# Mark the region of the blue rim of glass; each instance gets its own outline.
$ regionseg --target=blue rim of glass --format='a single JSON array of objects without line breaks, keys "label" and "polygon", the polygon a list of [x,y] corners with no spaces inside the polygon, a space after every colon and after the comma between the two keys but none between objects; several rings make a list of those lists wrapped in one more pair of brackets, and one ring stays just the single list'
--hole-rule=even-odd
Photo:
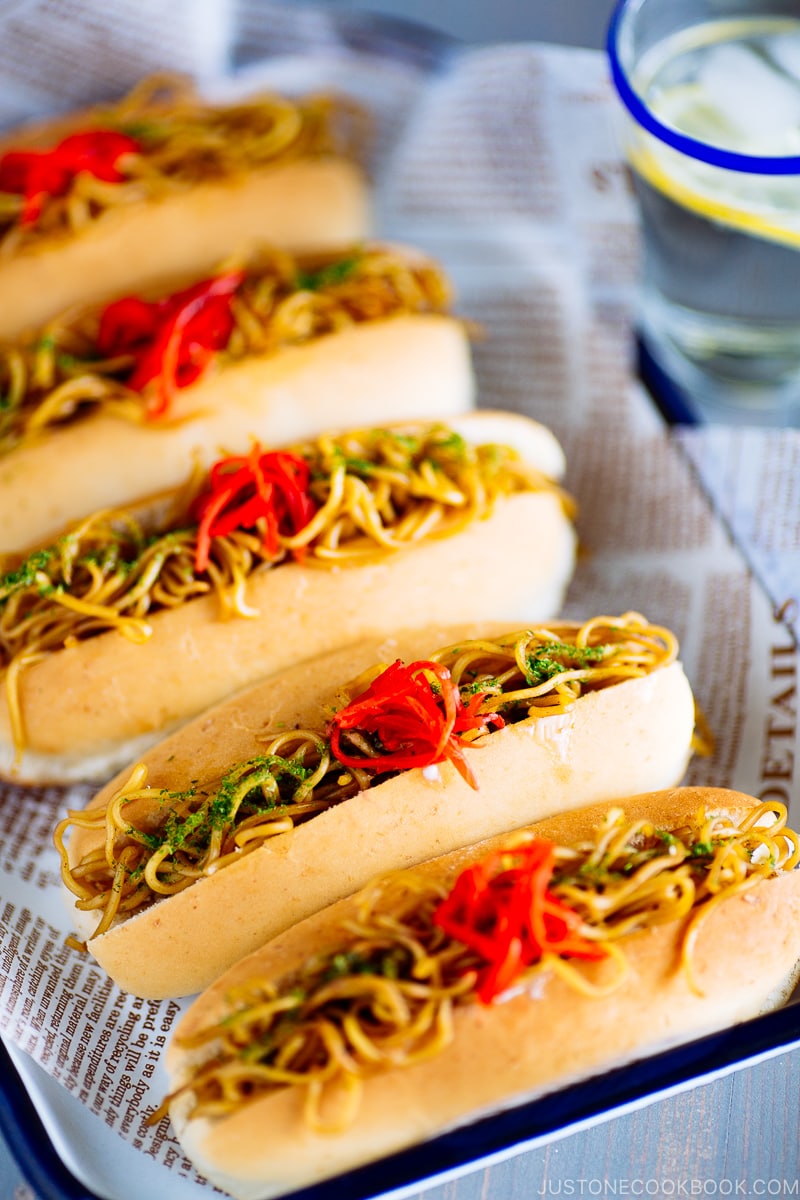
[{"label": "blue rim of glass", "polygon": [[609,23],[606,46],[613,83],[623,103],[634,120],[648,132],[672,148],[690,157],[719,168],[744,173],[776,176],[789,175],[800,175],[800,156],[777,157],[742,154],[713,146],[681,133],[659,121],[650,111],[632,87],[620,60],[617,47],[621,28],[627,12],[641,0],[619,0]]}]

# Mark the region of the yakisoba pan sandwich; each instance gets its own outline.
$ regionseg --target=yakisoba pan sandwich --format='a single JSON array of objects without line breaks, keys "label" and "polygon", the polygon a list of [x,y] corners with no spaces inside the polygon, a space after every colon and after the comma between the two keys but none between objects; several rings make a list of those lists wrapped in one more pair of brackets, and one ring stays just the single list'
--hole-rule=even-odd
[{"label": "yakisoba pan sandwich", "polygon": [[205,103],[185,80],[167,76],[147,79],[121,101],[18,130],[0,140],[0,337],[11,337],[34,328],[75,303],[89,303],[207,272],[232,251],[264,238],[293,251],[329,248],[364,237],[369,232],[369,188],[355,159],[363,148],[365,117],[347,100],[323,96],[297,99],[261,94],[227,106]]},{"label": "yakisoba pan sandwich", "polygon": [[23,781],[105,779],[168,731],[234,691],[280,669],[359,639],[403,629],[422,613],[429,622],[546,618],[558,611],[574,565],[575,539],[569,500],[555,481],[564,469],[562,449],[548,430],[524,417],[488,412],[468,414],[453,423],[413,423],[319,438],[280,452],[255,446],[245,455],[228,457],[170,499],[138,514],[130,510],[104,511],[86,518],[53,544],[0,561],[0,772]]},{"label": "yakisoba pan sandwich", "polygon": [[421,868],[380,877],[358,894],[297,925],[234,967],[193,1004],[175,1030],[167,1058],[173,1089],[168,1112],[184,1149],[204,1175],[241,1200],[278,1196],[484,1116],[779,1006],[793,989],[800,960],[800,884],[798,836],[786,828],[783,808],[725,790],[689,788],[641,796],[569,814],[427,863]]},{"label": "yakisoba pan sandwich", "polygon": [[229,269],[171,294],[147,300],[133,295],[92,310],[73,310],[26,339],[0,347],[0,553],[23,551],[59,534],[70,523],[100,508],[115,507],[182,482],[191,456],[207,467],[224,448],[233,453],[247,451],[252,437],[278,445],[327,430],[437,415],[443,419],[471,408],[474,391],[467,334],[462,323],[447,313],[451,289],[438,266],[418,253],[397,247],[366,245],[311,259],[263,249],[247,269]]},{"label": "yakisoba pan sandwich", "polygon": [[632,613],[616,618],[600,616],[581,624],[560,623],[499,632],[497,626],[409,632],[370,646],[363,643],[294,668],[224,702],[167,739],[104,788],[85,810],[71,811],[55,831],[75,925],[100,965],[126,990],[152,998],[192,993],[207,985],[232,963],[290,925],[364,885],[372,875],[412,864],[553,813],[681,780],[692,749],[694,714],[691,690],[678,660],[675,636]]}]

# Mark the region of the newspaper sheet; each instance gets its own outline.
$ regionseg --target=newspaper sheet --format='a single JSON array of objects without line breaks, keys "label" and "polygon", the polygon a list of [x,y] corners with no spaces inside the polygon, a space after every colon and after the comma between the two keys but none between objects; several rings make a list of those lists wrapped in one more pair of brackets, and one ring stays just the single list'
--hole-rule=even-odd
[{"label": "newspaper sheet", "polygon": [[[458,52],[435,74],[401,62],[387,63],[316,38],[313,22],[302,44],[293,44],[267,67],[251,66],[237,88],[263,82],[336,83],[374,106],[382,149],[376,161],[381,234],[416,243],[440,256],[458,285],[461,312],[483,330],[474,348],[482,405],[522,411],[553,427],[567,452],[569,489],[578,500],[582,556],[567,600],[567,616],[637,609],[678,632],[684,664],[717,743],[713,756],[694,760],[687,780],[735,787],[800,806],[797,719],[800,442],[743,431],[671,436],[632,373],[631,309],[638,254],[635,214],[614,134],[614,105],[601,54],[524,44]],[[123,994],[84,956],[66,946],[69,924],[62,901],[51,829],[67,805],[84,804],[88,791],[3,789],[0,809],[0,1033],[33,1060],[103,1126],[140,1155],[151,1198],[191,1196],[206,1190],[163,1122],[149,1126],[146,1118],[163,1097],[163,1050],[185,1002],[149,1002]],[[141,1177],[128,1179],[121,1170],[111,1200],[140,1194]],[[520,550],[535,564],[535,540],[520,528]]]}]

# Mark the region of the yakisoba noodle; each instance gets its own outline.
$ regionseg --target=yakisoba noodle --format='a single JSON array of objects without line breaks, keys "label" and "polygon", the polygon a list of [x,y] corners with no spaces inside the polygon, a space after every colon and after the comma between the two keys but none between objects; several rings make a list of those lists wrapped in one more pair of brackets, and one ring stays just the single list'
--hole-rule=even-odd
[{"label": "yakisoba noodle", "polygon": [[246,171],[297,158],[335,154],[354,158],[362,154],[367,130],[366,115],[346,98],[321,95],[296,99],[264,94],[228,106],[203,103],[187,79],[170,75],[156,75],[143,81],[118,103],[93,109],[82,123],[134,137],[141,150],[120,160],[122,182],[106,182],[82,171],[64,196],[49,196],[35,225],[21,223],[24,201],[20,195],[0,192],[0,255],[10,255],[40,240],[83,228],[111,208],[133,204],[179,191],[205,181],[232,178]]},{"label": "yakisoba noodle", "polygon": [[0,559],[0,669],[4,671],[15,744],[19,753],[25,744],[17,690],[18,672],[48,653],[113,628],[135,642],[149,638],[148,615],[162,608],[175,607],[199,595],[214,592],[220,597],[222,617],[259,615],[246,605],[243,588],[256,569],[272,569],[302,551],[304,564],[325,568],[355,565],[388,555],[426,539],[447,537],[489,514],[498,497],[516,492],[554,490],[570,503],[556,485],[522,461],[513,449],[492,444],[472,445],[446,425],[407,426],[403,433],[386,430],[357,431],[335,437],[327,435],[291,448],[310,465],[310,492],[318,508],[311,520],[293,537],[281,537],[277,555],[268,555],[258,530],[239,530],[211,539],[209,568],[197,574],[194,566],[199,532],[190,512],[199,481],[177,496],[171,517],[153,532],[126,510],[105,511],[86,518],[52,546],[38,550],[24,560],[10,555]]},{"label": "yakisoba noodle", "polygon": [[[208,1046],[212,1054],[177,1094],[192,1093],[192,1117],[219,1118],[274,1088],[295,1085],[306,1089],[305,1118],[314,1129],[340,1130],[352,1123],[358,1108],[362,1080],[378,1069],[405,1066],[437,1054],[453,1040],[453,1011],[474,1001],[480,961],[476,953],[448,935],[434,922],[434,913],[449,888],[413,870],[380,878],[360,895],[356,919],[344,923],[337,949],[310,959],[298,972],[277,983],[255,978],[228,993],[222,1019],[180,1042],[187,1049]],[[739,823],[700,811],[692,825],[666,831],[645,820],[628,821],[620,808],[611,809],[593,841],[555,849],[555,867],[548,890],[580,915],[580,937],[600,944],[616,962],[610,978],[596,985],[583,965],[547,952],[512,985],[526,987],[535,975],[556,972],[579,991],[603,995],[619,986],[626,974],[624,939],[635,932],[685,918],[681,952],[691,980],[692,947],[699,927],[712,908],[779,872],[791,870],[800,858],[798,836],[786,827],[786,809],[768,802],[755,808]],[[508,857],[533,836],[525,833],[508,839]]]},{"label": "yakisoba noodle", "polygon": [[[410,313],[446,311],[452,296],[443,272],[430,260],[387,247],[369,246],[322,258],[300,260],[276,250],[262,252],[261,261],[249,270],[232,299],[233,329],[225,349],[220,352],[222,363],[268,354],[336,332],[354,324]],[[141,394],[124,385],[134,361],[130,354],[103,359],[96,350],[100,309],[68,314],[55,319],[35,338],[19,345],[0,346],[0,454],[53,426],[97,408],[134,420],[145,420],[147,411]]]},{"label": "yakisoba noodle", "polygon": [[[77,908],[102,914],[95,936],[107,930],[117,916],[128,915],[162,896],[173,894],[270,838],[371,786],[381,775],[381,763],[356,732],[351,742],[366,751],[362,765],[344,767],[333,755],[325,730],[297,730],[266,738],[260,756],[234,765],[223,778],[180,792],[155,792],[146,786],[146,768],[140,764],[106,807],[71,811],[55,831],[65,885],[78,897]],[[489,693],[482,707],[488,712],[501,710],[506,724],[567,709],[580,695],[667,666],[678,657],[675,636],[632,612],[619,618],[599,617],[575,627],[569,640],[546,629],[518,631],[490,642],[468,641],[433,655],[431,660],[455,666],[465,701],[476,687]],[[104,842],[78,863],[71,864],[63,840],[70,827],[105,830]],[[382,668],[380,664],[341,691],[342,706],[350,702]]]},{"label": "yakisoba noodle", "polygon": [[557,634],[544,627],[491,640],[459,644],[436,652],[431,658],[448,667],[456,684],[466,691],[479,691],[487,696],[478,711],[505,711],[508,704],[513,702],[528,705],[528,716],[549,715],[565,711],[587,687],[591,689],[641,675],[675,661],[678,654],[678,640],[668,628],[649,624],[642,614],[628,613],[619,617],[597,616],[575,629],[574,642],[564,643]]}]

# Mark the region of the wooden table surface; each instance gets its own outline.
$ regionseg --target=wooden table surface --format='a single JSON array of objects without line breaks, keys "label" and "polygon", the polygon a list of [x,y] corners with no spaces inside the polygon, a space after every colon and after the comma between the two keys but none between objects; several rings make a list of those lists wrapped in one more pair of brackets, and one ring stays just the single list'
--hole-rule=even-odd
[{"label": "wooden table surface", "polygon": [[547,1146],[417,1194],[413,1200],[534,1200],[538,1197],[717,1197],[800,1196],[800,1052],[788,1053],[553,1142]]}]

